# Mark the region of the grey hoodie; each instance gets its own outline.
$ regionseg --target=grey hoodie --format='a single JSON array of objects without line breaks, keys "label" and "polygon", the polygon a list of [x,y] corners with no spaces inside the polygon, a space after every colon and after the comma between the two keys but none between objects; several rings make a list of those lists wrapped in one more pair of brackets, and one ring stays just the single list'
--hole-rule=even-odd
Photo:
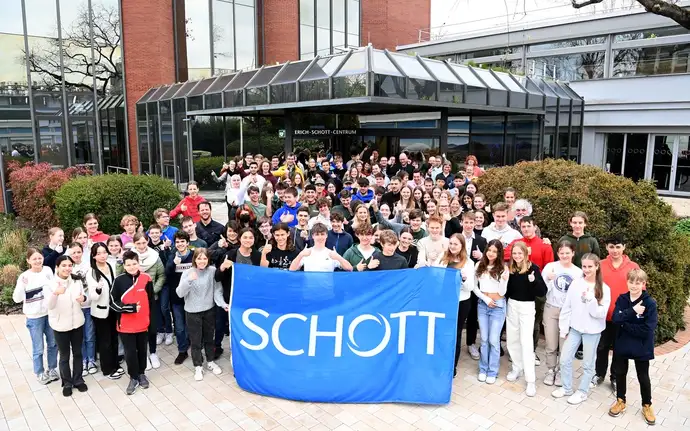
[{"label": "grey hoodie", "polygon": [[[215,281],[214,276],[216,270],[214,266],[210,266],[202,270],[193,267],[187,270],[182,274],[179,285],[176,289],[177,295],[185,301],[184,308],[186,312],[194,313],[203,312],[213,308],[214,304],[224,309],[228,304],[224,301],[223,294],[223,289],[220,282]],[[189,277],[192,272],[197,272],[197,280],[191,280]]]}]

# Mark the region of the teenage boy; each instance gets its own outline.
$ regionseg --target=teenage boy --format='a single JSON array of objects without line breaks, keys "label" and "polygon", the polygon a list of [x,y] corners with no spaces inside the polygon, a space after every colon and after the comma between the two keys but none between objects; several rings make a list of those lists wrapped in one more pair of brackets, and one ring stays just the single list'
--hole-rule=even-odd
[{"label": "teenage boy", "polygon": [[178,230],[176,227],[170,226],[170,214],[168,210],[163,208],[158,208],[153,214],[155,222],[161,227],[161,236],[166,245],[166,247],[171,248],[174,235]]},{"label": "teenage boy", "polygon": [[646,291],[647,274],[639,269],[634,269],[627,274],[627,285],[629,292],[620,295],[615,304],[613,315],[613,321],[619,326],[619,330],[614,347],[614,360],[618,384],[616,391],[617,399],[608,412],[610,416],[617,417],[626,410],[626,403],[627,375],[629,360],[634,360],[637,375],[640,387],[642,402],[642,415],[648,425],[655,425],[655,416],[652,407],[652,392],[649,371],[650,360],[654,359],[655,332],[658,321],[658,313],[657,304]]},{"label": "teenage boy", "polygon": [[351,193],[347,190],[343,190],[340,194],[340,205],[334,207],[331,213],[338,213],[342,215],[344,219],[349,223],[354,216],[351,206]]},{"label": "teenage boy", "polygon": [[570,224],[572,232],[563,236],[559,241],[567,240],[568,241],[575,245],[575,255],[572,263],[579,267],[581,266],[581,258],[585,253],[592,253],[600,257],[600,249],[597,239],[584,232],[588,222],[587,215],[581,211],[575,211],[570,219]]},{"label": "teenage boy", "polygon": [[506,247],[516,240],[522,238],[521,234],[507,224],[508,218],[508,206],[504,203],[499,203],[493,208],[494,222],[482,230],[482,237],[486,239],[488,242],[494,239],[498,239]]},{"label": "teenage boy", "polygon": [[[368,268],[370,270],[385,270],[406,269],[408,268],[408,264],[407,260],[396,252],[398,244],[398,236],[391,230],[382,230],[379,235],[379,242],[381,246],[381,251],[376,250],[373,255]],[[379,262],[376,264],[373,262]],[[373,264],[374,268],[371,267]]]},{"label": "teenage boy", "polygon": [[[173,341],[173,335],[171,314],[170,305],[169,289],[166,281],[159,294],[160,311],[154,310],[160,313],[158,321],[159,325],[157,332],[156,344],[172,345]],[[159,254],[160,262],[167,262],[172,251],[164,243],[161,238],[161,229],[159,225],[154,224],[149,227],[149,237],[148,246]]]},{"label": "teenage boy", "polygon": [[[475,233],[475,214],[472,212],[466,212],[462,214],[462,235],[464,236],[467,255],[475,264],[480,260],[487,246],[487,241],[482,236]],[[473,291],[471,295],[470,309],[467,320],[466,333],[466,343],[471,357],[475,360],[479,360],[480,356],[479,350],[476,344],[476,337],[479,329],[478,320],[477,297]]]},{"label": "teenage boy", "polygon": [[[249,174],[245,177],[243,179],[241,183],[241,189],[247,189],[247,191],[250,186],[254,186],[258,188],[260,192],[266,180],[265,178],[258,174],[258,165],[255,161],[251,161],[249,165]],[[248,192],[244,199],[249,200],[249,196]]]},{"label": "teenage boy", "polygon": [[356,193],[352,196],[352,200],[358,200],[366,204],[370,202],[374,197],[374,191],[369,188],[370,184],[369,185],[369,180],[365,177],[361,177],[357,179],[358,189]]},{"label": "teenage boy", "polygon": [[[215,244],[225,232],[224,226],[220,223],[212,219],[212,207],[210,202],[205,201],[198,204],[198,210],[200,218],[200,221],[196,223],[196,227],[197,235],[209,245]],[[163,262],[167,262],[166,258]]]},{"label": "teenage boy", "polygon": [[272,204],[271,199],[268,199],[267,204],[263,204],[260,200],[260,190],[257,186],[251,185],[247,191],[249,198],[245,203],[250,209],[254,214],[256,219],[259,219],[261,217],[266,216],[270,217],[272,214]]},{"label": "teenage boy", "polygon": [[304,195],[305,201],[303,205],[308,208],[310,217],[314,217],[318,215],[319,211],[317,203],[317,196],[316,187],[312,184],[307,184],[304,188]]},{"label": "teenage boy", "polygon": [[161,262],[167,262],[169,256],[171,252],[171,248],[166,245],[162,237],[162,230],[159,225],[154,223],[148,228],[148,239],[149,237],[148,246],[157,252],[158,252]]},{"label": "teenage boy", "polygon": [[329,202],[326,198],[320,197],[317,201],[318,214],[310,218],[308,225],[309,229],[311,229],[315,223],[322,223],[328,227],[329,231],[332,227],[331,222],[331,214],[330,209]]},{"label": "teenage boy", "polygon": [[601,335],[597,350],[597,355],[595,367],[596,373],[592,381],[593,386],[601,384],[605,379],[608,369],[609,351],[614,349],[614,357],[611,364],[610,375],[611,384],[615,392],[616,384],[616,358],[615,354],[616,348],[615,343],[620,325],[613,322],[613,315],[617,302],[618,297],[628,292],[629,283],[628,276],[631,271],[640,269],[638,264],[629,259],[625,252],[626,247],[624,238],[618,234],[607,240],[606,248],[608,253],[607,257],[601,261],[601,273],[605,284],[610,288],[611,302],[606,319],[606,327]]},{"label": "teenage boy", "polygon": [[315,182],[315,186],[317,199],[323,197],[327,196],[328,193],[325,189],[325,182],[322,177],[318,177]]},{"label": "teenage boy", "polygon": [[415,209],[409,212],[409,222],[413,239],[413,246],[417,246],[417,245],[420,240],[428,235],[427,231],[422,227],[422,223],[424,215],[423,211],[419,209]]},{"label": "teenage boy", "polygon": [[432,216],[427,220],[427,225],[429,232],[429,236],[425,237],[418,241],[417,246],[419,250],[418,262],[417,263],[416,268],[427,266],[430,266],[434,262],[448,249],[449,239],[443,236],[442,231],[443,220],[437,216]]},{"label": "teenage boy", "polygon": [[136,252],[130,250],[123,252],[123,264],[125,272],[115,279],[110,294],[110,307],[119,314],[117,321],[117,330],[124,346],[126,360],[130,381],[126,390],[127,395],[132,395],[140,385],[144,389],[149,388],[149,382],[145,374],[147,359],[148,332],[151,321],[150,315],[154,301],[153,283],[150,277],[145,273],[140,271],[139,258]]},{"label": "teenage boy", "polygon": [[180,365],[188,358],[189,341],[186,329],[186,321],[184,307],[184,299],[179,297],[176,292],[182,273],[192,267],[192,262],[193,252],[188,248],[189,242],[189,235],[182,231],[175,233],[175,250],[166,263],[165,271],[167,284],[170,290],[170,302],[172,313],[175,333],[175,337],[177,341],[178,355],[174,361],[175,364]]},{"label": "teenage boy", "polygon": [[297,211],[297,222],[294,226],[290,228],[290,235],[292,236],[294,245],[297,250],[301,250],[308,246],[310,241],[310,229],[308,224],[310,217],[309,209],[305,206],[301,206]]},{"label": "teenage boy", "polygon": [[391,178],[389,185],[389,191],[382,196],[381,200],[381,204],[387,204],[392,210],[395,206],[395,203],[400,200],[400,191],[402,183],[400,177],[396,176]]},{"label": "teenage boy", "polygon": [[447,186],[446,177],[444,177],[443,173],[436,175],[435,182],[435,186],[442,189],[442,190],[446,190],[448,188]]},{"label": "teenage boy", "polygon": [[290,266],[290,271],[296,271],[303,267],[305,272],[333,272],[337,267],[347,271],[353,271],[352,265],[334,250],[326,248],[326,243],[328,231],[325,225],[317,223],[312,230],[312,236],[315,246],[303,249],[293,261]]},{"label": "teenage boy", "polygon": [[342,214],[338,212],[333,212],[330,216],[331,229],[328,231],[326,245],[328,249],[336,250],[337,253],[342,256],[353,244],[353,237],[343,229],[344,218]]},{"label": "teenage boy", "polygon": [[424,179],[424,191],[429,194],[433,194],[432,193],[434,186],[434,181],[432,178],[428,177]]},{"label": "teenage boy", "polygon": [[208,244],[203,240],[198,238],[196,232],[196,224],[191,217],[184,217],[182,220],[182,229],[189,237],[189,247],[192,251],[197,248],[207,248]]},{"label": "teenage boy", "polygon": [[423,187],[424,183],[424,180],[421,172],[420,169],[415,169],[412,174],[412,180],[408,181],[407,185],[413,190],[418,187]]},{"label": "teenage boy", "polygon": [[273,214],[272,220],[272,224],[283,223],[287,223],[289,227],[295,227],[297,224],[297,212],[301,205],[297,200],[297,192],[295,188],[291,187],[285,190],[283,194],[284,205]]}]

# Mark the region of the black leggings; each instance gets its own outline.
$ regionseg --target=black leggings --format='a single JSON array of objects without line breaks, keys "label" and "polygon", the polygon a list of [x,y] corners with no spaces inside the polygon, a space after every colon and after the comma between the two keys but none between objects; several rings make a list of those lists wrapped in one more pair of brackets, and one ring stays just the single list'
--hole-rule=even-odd
[{"label": "black leggings", "polygon": [[[634,360],[637,375],[640,388],[641,396],[643,405],[651,405],[652,401],[651,394],[651,384],[649,374],[649,360]],[[616,373],[617,397],[626,402],[627,375],[629,364],[629,360],[615,355],[614,356],[612,365]]]},{"label": "black leggings", "polygon": [[457,332],[456,336],[455,359],[455,367],[456,369],[459,360],[461,348],[461,336],[464,325],[470,312],[472,299],[468,298],[467,300],[461,301],[459,303],[458,309]]},{"label": "black leggings", "polygon": [[473,291],[470,298],[470,310],[467,318],[466,327],[466,343],[468,346],[472,345],[476,343],[476,339],[479,327],[478,324],[478,298]]}]

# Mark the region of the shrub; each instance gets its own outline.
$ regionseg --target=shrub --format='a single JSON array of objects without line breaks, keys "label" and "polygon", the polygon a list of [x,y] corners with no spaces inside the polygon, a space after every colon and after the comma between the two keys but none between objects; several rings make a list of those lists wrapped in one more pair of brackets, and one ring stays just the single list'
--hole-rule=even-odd
[{"label": "shrub", "polygon": [[690,218],[684,218],[686,219],[679,220],[676,224],[676,231],[689,237],[690,237]]},{"label": "shrub", "polygon": [[25,258],[25,254],[28,247],[29,231],[25,229],[16,229],[0,234],[0,264],[5,265],[13,264],[22,267],[26,267]]},{"label": "shrub", "polygon": [[11,308],[20,307],[14,303],[12,296],[16,282],[21,272],[20,266],[10,264],[9,265],[5,265],[0,268],[0,309],[6,312]]},{"label": "shrub", "polygon": [[17,214],[29,221],[36,229],[45,230],[56,224],[57,220],[54,209],[54,196],[61,186],[72,178],[89,173],[88,169],[72,167],[54,170],[49,163],[43,163],[35,164],[30,162],[21,167],[16,163],[12,162],[10,168],[9,183],[13,193],[13,204]]},{"label": "shrub", "polygon": [[154,221],[153,212],[158,208],[172,209],[180,200],[180,194],[173,182],[158,176],[143,176],[123,174],[108,174],[104,175],[74,178],[62,186],[55,196],[56,213],[61,227],[67,232],[82,225],[84,215],[88,213],[95,213],[99,220],[99,229],[106,233],[115,234],[122,232],[120,222],[123,215],[128,214],[134,215],[143,223],[146,228]]},{"label": "shrub", "polygon": [[222,156],[220,157],[202,157],[193,161],[194,173],[194,180],[198,183],[200,188],[211,189],[219,188],[211,176],[211,171],[215,171],[218,175],[225,160]]},{"label": "shrub", "polygon": [[676,221],[671,206],[659,200],[654,183],[643,181],[636,183],[629,179],[607,173],[596,167],[579,165],[563,160],[547,160],[538,162],[524,162],[513,166],[491,169],[479,178],[479,189],[491,203],[502,201],[503,190],[508,187],[516,188],[519,198],[529,199],[534,208],[534,217],[544,236],[556,241],[569,230],[569,216],[576,210],[586,211],[589,219],[587,232],[599,239],[605,255],[604,240],[613,234],[622,234],[627,239],[627,254],[649,274],[648,289],[659,305],[659,324],[657,330],[657,341],[662,342],[672,338],[678,330],[684,328],[683,313],[690,291],[690,242],[675,230]]}]

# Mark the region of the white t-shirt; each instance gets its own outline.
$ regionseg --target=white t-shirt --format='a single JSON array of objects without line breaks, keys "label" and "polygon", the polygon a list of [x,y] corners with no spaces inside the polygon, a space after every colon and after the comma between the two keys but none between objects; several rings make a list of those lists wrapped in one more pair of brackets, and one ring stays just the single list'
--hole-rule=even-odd
[{"label": "white t-shirt", "polygon": [[[573,281],[582,278],[583,274],[582,270],[573,264],[570,268],[563,267],[559,261],[551,262],[545,265],[542,271],[542,276],[547,285],[548,291],[546,297],[546,302],[550,305],[560,308],[562,307],[567,293]],[[554,280],[549,280],[549,275],[553,272],[556,274]]]},{"label": "white t-shirt", "polygon": [[309,256],[304,257],[301,261],[301,265],[304,269],[305,272],[333,272],[335,269],[340,267],[340,263],[336,260],[332,259],[329,255],[332,250],[325,248],[320,249],[312,248]]},{"label": "white t-shirt", "polygon": [[362,254],[363,259],[366,260],[370,258],[376,250],[376,248],[372,247],[371,249],[366,251],[362,249],[362,248],[358,243],[357,248],[361,255]]}]

